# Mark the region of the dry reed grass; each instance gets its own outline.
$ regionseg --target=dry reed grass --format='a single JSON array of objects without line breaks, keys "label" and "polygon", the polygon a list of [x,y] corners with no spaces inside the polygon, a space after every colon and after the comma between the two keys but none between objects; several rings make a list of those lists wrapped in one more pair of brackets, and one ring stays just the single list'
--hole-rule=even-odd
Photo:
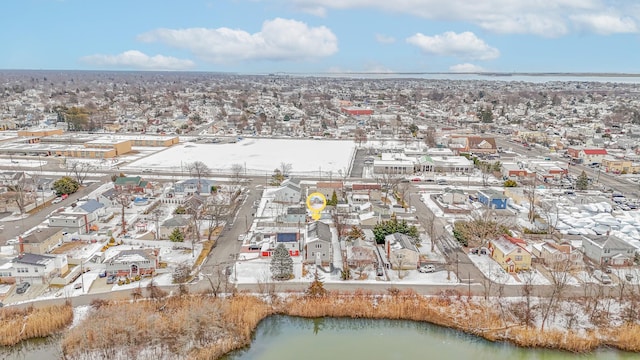
[{"label": "dry reed grass", "polygon": [[261,320],[272,314],[279,314],[311,318],[325,317],[382,319],[422,321],[456,329],[479,336],[491,341],[507,341],[523,347],[551,348],[575,352],[587,352],[602,346],[612,346],[629,351],[640,351],[640,325],[627,325],[619,328],[600,331],[578,331],[542,330],[523,326],[513,317],[503,315],[493,305],[453,295],[434,297],[423,297],[411,291],[399,291],[384,295],[361,291],[349,293],[332,292],[322,297],[303,296],[290,294],[281,302],[270,303],[248,295],[238,295],[225,299],[202,295],[175,297],[162,300],[106,304],[94,311],[87,320],[69,331],[63,342],[63,350],[68,359],[72,359],[93,353],[107,353],[114,347],[131,349],[136,351],[143,347],[160,348],[173,354],[188,354],[189,359],[218,359],[228,352],[250,345],[251,335]]},{"label": "dry reed grass", "polygon": [[69,302],[64,305],[41,308],[30,307],[25,309],[3,309],[0,313],[0,345],[7,346],[11,346],[27,339],[45,337],[61,331],[69,325],[70,325],[73,319],[73,309]]}]

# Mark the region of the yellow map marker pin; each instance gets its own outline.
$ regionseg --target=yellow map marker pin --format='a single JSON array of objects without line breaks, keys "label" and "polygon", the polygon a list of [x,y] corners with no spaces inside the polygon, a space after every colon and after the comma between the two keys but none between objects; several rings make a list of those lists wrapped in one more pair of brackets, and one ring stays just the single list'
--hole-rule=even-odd
[{"label": "yellow map marker pin", "polygon": [[321,216],[320,214],[322,210],[326,207],[326,199],[323,194],[318,192],[314,192],[307,197],[306,203],[307,207],[311,212],[313,220],[319,220]]}]

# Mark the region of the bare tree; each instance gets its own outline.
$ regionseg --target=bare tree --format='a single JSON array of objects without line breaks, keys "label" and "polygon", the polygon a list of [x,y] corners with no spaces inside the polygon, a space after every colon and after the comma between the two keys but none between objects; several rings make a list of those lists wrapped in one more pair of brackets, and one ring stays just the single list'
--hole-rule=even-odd
[{"label": "bare tree", "polygon": [[401,179],[401,175],[396,173],[389,169],[385,169],[375,175],[377,180],[385,191],[385,196],[388,201],[389,192],[394,190]]},{"label": "bare tree", "polygon": [[354,133],[354,139],[359,148],[363,144],[367,142],[367,136],[366,131],[362,128],[357,128]]},{"label": "bare tree", "polygon": [[202,193],[201,184],[201,179],[211,175],[211,171],[209,167],[205,163],[201,161],[196,161],[191,163],[187,164],[187,168],[191,176],[196,177],[198,181],[197,188],[198,193]]},{"label": "bare tree", "polygon": [[240,182],[242,174],[246,171],[243,165],[236,163],[237,164],[232,164],[230,169],[232,178],[235,185],[240,186]]},{"label": "bare tree", "polygon": [[557,305],[564,294],[571,276],[571,270],[573,265],[569,260],[564,262],[556,262],[549,268],[551,277],[551,291],[546,298],[546,304],[543,309],[541,325],[541,330],[544,330],[545,325],[550,315]]},{"label": "bare tree", "polygon": [[281,162],[279,170],[280,168],[281,173],[285,178],[289,176],[292,169],[292,164],[290,163]]},{"label": "bare tree", "polygon": [[541,201],[538,208],[541,215],[543,215],[546,221],[547,229],[547,235],[553,235],[554,231],[559,219],[558,214],[559,216],[559,209],[555,201],[551,201],[545,200],[546,201]]},{"label": "bare tree", "polygon": [[32,185],[31,179],[27,177],[26,173],[23,172],[7,173],[2,174],[3,180],[7,185],[6,186],[7,192],[3,196],[6,203],[15,202],[16,205],[21,214],[23,214],[32,194],[28,191]]},{"label": "bare tree", "polygon": [[206,222],[207,230],[207,240],[211,240],[213,234],[216,228],[217,228],[222,217],[228,213],[229,206],[225,199],[217,196],[212,196],[205,205],[205,209],[203,211],[203,218]]},{"label": "bare tree", "polygon": [[67,175],[76,179],[79,184],[82,185],[86,179],[89,173],[93,172],[96,168],[96,166],[92,164],[78,161],[74,161],[67,164],[68,168],[67,169]]},{"label": "bare tree", "polygon": [[221,293],[224,286],[224,290],[227,291],[227,288],[229,280],[229,276],[226,270],[228,265],[223,263],[213,265],[211,269],[213,273],[208,273],[202,272],[203,276],[206,278],[210,285],[211,289],[211,293],[215,298]]},{"label": "bare tree", "polygon": [[126,187],[122,186],[124,187],[116,188],[116,192],[115,199],[117,203],[121,206],[121,224],[122,228],[121,232],[123,235],[127,233],[127,227],[125,215],[125,209],[130,205],[131,201],[131,195]]}]

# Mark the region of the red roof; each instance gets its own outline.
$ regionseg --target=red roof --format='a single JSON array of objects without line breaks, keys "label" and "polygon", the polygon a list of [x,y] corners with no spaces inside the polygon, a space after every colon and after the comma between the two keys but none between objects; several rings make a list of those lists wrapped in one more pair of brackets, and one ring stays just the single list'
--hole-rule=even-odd
[{"label": "red roof", "polygon": [[583,150],[586,155],[607,155],[607,153],[606,149],[585,149]]}]

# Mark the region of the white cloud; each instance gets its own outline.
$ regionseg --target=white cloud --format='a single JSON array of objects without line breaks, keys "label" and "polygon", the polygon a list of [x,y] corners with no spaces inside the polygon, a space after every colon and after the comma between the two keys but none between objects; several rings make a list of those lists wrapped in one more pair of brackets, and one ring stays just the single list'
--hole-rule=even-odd
[{"label": "white cloud", "polygon": [[425,53],[441,56],[451,56],[465,59],[490,60],[499,57],[500,53],[496,48],[491,47],[473,33],[469,32],[456,33],[454,32],[446,32],[440,35],[430,36],[418,33],[406,39],[407,42],[417,46]]},{"label": "white cloud", "polygon": [[453,72],[462,73],[475,73],[482,72],[486,71],[481,67],[470,63],[463,63],[461,64],[457,64],[449,67],[449,71]]},{"label": "white cloud", "polygon": [[581,15],[575,15],[570,17],[579,29],[604,35],[608,35],[616,33],[634,33],[638,31],[638,27],[635,21],[628,17],[621,17],[616,15],[604,14],[583,14]]},{"label": "white cloud", "polygon": [[231,63],[244,60],[305,60],[330,56],[338,51],[338,40],[331,30],[324,26],[310,27],[301,21],[277,18],[263,22],[262,31],[252,34],[240,29],[220,28],[215,29],[203,28],[171,29],[156,29],[138,36],[139,40],[147,42],[161,42],[176,48],[187,49],[200,58],[216,63]]},{"label": "white cloud", "polygon": [[[459,21],[468,22],[497,33],[509,33],[532,34],[548,37],[554,37],[563,35],[569,32],[571,23],[575,20],[578,25],[585,21],[579,18],[583,16],[595,17],[608,12],[613,8],[618,9],[619,14],[631,14],[634,6],[633,1],[603,0],[547,0],[543,1],[527,0],[483,0],[479,1],[459,0],[401,0],[397,1],[379,0],[293,0],[298,9],[314,9],[313,12],[325,15],[328,9],[372,8],[392,12],[409,14],[432,20],[447,21]],[[634,19],[619,19],[621,23],[613,26],[609,29],[624,29],[625,31],[616,30],[612,32],[627,32],[632,28],[628,23]],[[589,27],[584,26],[583,29],[600,33],[605,33],[601,29],[612,25],[612,23]],[[634,28],[634,33],[639,30]]]},{"label": "white cloud", "polygon": [[190,60],[160,55],[150,56],[136,50],[130,50],[116,55],[112,55],[96,54],[82,57],[80,61],[93,65],[110,67],[115,68],[126,68],[146,70],[185,70],[195,67],[195,63]]},{"label": "white cloud", "polygon": [[382,34],[375,34],[375,38],[377,42],[385,44],[387,44],[393,43],[397,40],[393,37]]}]

